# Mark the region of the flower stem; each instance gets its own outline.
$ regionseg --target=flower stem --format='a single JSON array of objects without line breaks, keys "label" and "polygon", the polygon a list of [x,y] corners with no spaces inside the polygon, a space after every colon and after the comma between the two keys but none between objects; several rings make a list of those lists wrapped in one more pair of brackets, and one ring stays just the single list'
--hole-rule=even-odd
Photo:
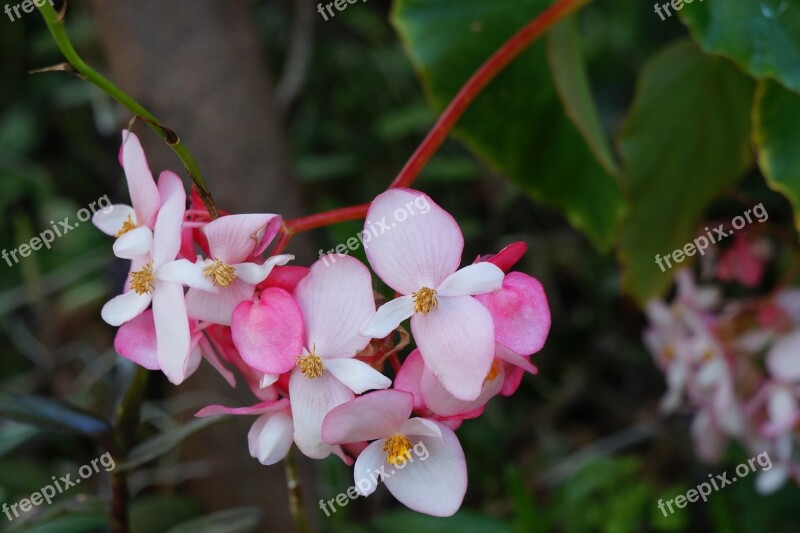
[{"label": "flower stem", "polygon": [[290,509],[296,528],[299,533],[306,533],[310,531],[304,510],[301,487],[296,465],[294,448],[291,448],[288,453],[284,461],[287,480],[287,484]]},{"label": "flower stem", "polygon": [[[557,0],[550,7],[540,14],[509,39],[486,60],[473,74],[462,87],[444,110],[430,131],[389,186],[390,188],[411,186],[422,170],[444,141],[460,118],[486,86],[520,54],[554,25],[590,1],[591,0]],[[284,226],[289,239],[293,234],[336,223],[365,217],[370,204],[363,204],[350,207],[336,209],[287,221]]]},{"label": "flower stem", "polygon": [[59,49],[67,60],[71,69],[60,69],[73,72],[91,83],[113,98],[152,128],[167,144],[181,160],[186,171],[192,180],[212,219],[219,217],[219,212],[202,175],[195,161],[175,132],[165,126],[149,111],[84,62],[72,45],[64,25],[62,15],[57,13],[54,8],[49,2],[44,2],[40,6],[37,1],[37,7],[42,15],[45,22]]}]

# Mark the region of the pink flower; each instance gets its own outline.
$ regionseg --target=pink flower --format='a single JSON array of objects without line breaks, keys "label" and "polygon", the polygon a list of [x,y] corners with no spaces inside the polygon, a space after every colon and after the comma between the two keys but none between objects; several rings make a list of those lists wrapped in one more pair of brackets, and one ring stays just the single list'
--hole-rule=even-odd
[{"label": "pink flower", "polygon": [[459,509],[467,489],[467,473],[464,454],[456,436],[448,427],[435,421],[421,418],[409,418],[413,408],[412,394],[395,390],[373,392],[354,399],[331,410],[325,418],[322,431],[325,441],[331,444],[340,444],[364,441],[374,441],[362,451],[355,463],[354,475],[357,491],[366,497],[378,488],[375,473],[380,471],[387,488],[400,502],[415,511],[435,516],[451,516]]},{"label": "pink flower", "polygon": [[186,306],[182,284],[204,287],[211,291],[215,288],[206,280],[192,275],[191,263],[185,260],[175,260],[180,246],[180,236],[186,197],[180,178],[173,173],[166,171],[160,175],[158,187],[162,202],[155,225],[151,252],[132,261],[132,269],[125,292],[106,303],[101,312],[102,318],[111,326],[119,326],[140,315],[152,302],[156,336],[158,365],[172,383],[180,384],[188,375],[191,351],[191,339]]},{"label": "pink flower", "polygon": [[199,320],[224,325],[230,325],[233,311],[239,303],[251,299],[255,291],[255,286],[266,278],[275,265],[283,265],[295,257],[290,255],[281,255],[270,257],[262,264],[247,261],[246,259],[261,255],[279,230],[281,217],[273,214],[245,214],[225,216],[211,222],[202,229],[207,238],[210,255],[210,259],[200,260],[195,263],[196,275],[206,278],[217,288],[212,292],[192,288],[187,292],[186,299],[190,316]]},{"label": "pink flower", "polygon": [[[390,220],[397,220],[385,232],[369,242],[366,253],[370,263],[377,275],[388,285],[402,296],[383,305],[361,330],[362,334],[377,338],[384,338],[404,320],[410,317],[412,332],[426,365],[450,393],[461,400],[473,400],[480,395],[483,382],[491,368],[494,350],[494,329],[490,312],[472,296],[493,291],[501,287],[504,273],[496,266],[487,262],[473,264],[459,270],[464,239],[455,220],[423,193],[407,189],[392,189],[379,195],[373,202],[367,214],[367,225],[373,221],[388,226]],[[405,208],[421,199],[430,204],[430,210],[424,214],[408,213]],[[402,212],[408,217],[403,220],[397,214]]]},{"label": "pink flower", "polygon": [[715,274],[720,281],[737,281],[745,287],[754,287],[759,284],[763,276],[766,260],[769,255],[768,243],[764,240],[750,238],[741,234],[737,234],[732,245],[723,251],[716,267]]},{"label": "pink flower", "polygon": [[93,224],[106,234],[117,237],[112,249],[116,256],[125,259],[133,259],[149,253],[153,240],[153,230],[161,203],[158,190],[137,136],[131,132],[123,129],[123,144],[120,150],[119,158],[125,172],[130,196],[133,207],[121,204],[115,205],[109,212],[99,211],[92,218]]}]

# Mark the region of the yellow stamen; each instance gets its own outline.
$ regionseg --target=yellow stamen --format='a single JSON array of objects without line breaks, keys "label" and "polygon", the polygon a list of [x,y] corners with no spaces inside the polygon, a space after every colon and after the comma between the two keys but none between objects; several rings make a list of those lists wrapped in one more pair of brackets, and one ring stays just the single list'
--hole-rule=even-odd
[{"label": "yellow stamen", "polygon": [[216,258],[213,263],[207,266],[203,270],[203,276],[210,279],[215,286],[227,287],[233,283],[237,278],[235,270],[233,266],[226,264]]},{"label": "yellow stamen", "polygon": [[311,352],[307,354],[297,356],[297,364],[300,368],[301,372],[309,379],[314,379],[322,376],[324,372],[324,366],[321,358],[315,354],[315,346],[312,346]]},{"label": "yellow stamen", "polygon": [[432,310],[438,309],[438,302],[436,290],[426,287],[422,287],[419,291],[412,293],[414,300],[414,304],[415,312],[421,312],[427,315]]},{"label": "yellow stamen", "polygon": [[498,368],[497,367],[497,361],[495,360],[492,365],[484,381],[484,383],[491,383],[498,376],[499,372]]},{"label": "yellow stamen", "polygon": [[137,228],[136,224],[133,220],[130,213],[127,218],[123,223],[121,228],[115,235],[116,238],[118,238],[124,234],[132,230]]},{"label": "yellow stamen", "polygon": [[403,463],[411,457],[411,443],[407,437],[403,435],[396,435],[386,439],[383,449],[384,452],[387,452],[387,462],[395,466],[402,458]]},{"label": "yellow stamen", "polygon": [[662,350],[662,356],[665,360],[670,361],[675,357],[675,352],[674,348],[670,345],[665,345]]},{"label": "yellow stamen", "polygon": [[150,294],[153,289],[153,262],[151,261],[141,269],[130,274],[131,281],[130,282],[130,288],[138,294],[140,295],[145,294]]}]

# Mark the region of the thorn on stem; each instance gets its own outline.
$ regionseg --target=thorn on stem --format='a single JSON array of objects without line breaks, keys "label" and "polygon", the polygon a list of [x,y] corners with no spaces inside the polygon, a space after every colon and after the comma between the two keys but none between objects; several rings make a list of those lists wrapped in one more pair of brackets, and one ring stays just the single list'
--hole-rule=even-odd
[{"label": "thorn on stem", "polygon": [[63,62],[52,66],[29,70],[28,73],[33,74],[58,71],[63,71],[85,80],[87,79],[84,75],[77,71],[71,64],[67,62]]}]

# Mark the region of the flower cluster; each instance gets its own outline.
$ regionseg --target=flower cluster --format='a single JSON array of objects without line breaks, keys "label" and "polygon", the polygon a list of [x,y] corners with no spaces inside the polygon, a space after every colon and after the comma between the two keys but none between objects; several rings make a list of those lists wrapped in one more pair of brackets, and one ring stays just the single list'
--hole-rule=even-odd
[{"label": "flower cluster", "polygon": [[[132,262],[123,293],[109,301],[102,310],[103,320],[119,328],[114,344],[119,354],[148,369],[162,371],[172,383],[181,384],[205,358],[233,387],[237,373],[246,380],[258,403],[249,407],[208,406],[196,416],[226,414],[256,416],[248,437],[251,455],[267,466],[283,459],[294,443],[308,458],[321,459],[333,454],[355,467],[355,480],[386,465],[404,464],[414,446],[422,442],[430,455],[384,481],[390,493],[413,510],[439,516],[452,515],[460,506],[468,484],[464,454],[454,432],[464,420],[479,416],[492,396],[514,394],[525,372],[537,373],[529,356],[542,348],[550,328],[550,313],[543,287],[536,279],[519,272],[508,272],[527,249],[523,243],[514,243],[495,255],[481,257],[461,269],[463,238],[456,220],[423,193],[408,189],[391,189],[374,198],[365,221],[390,219],[397,211],[421,201],[431,209],[403,219],[392,230],[372,240],[366,251],[371,269],[398,297],[377,307],[371,270],[355,258],[344,255],[326,255],[308,268],[288,265],[291,255],[262,256],[281,227],[281,217],[273,214],[225,214],[213,221],[195,196],[190,208],[179,177],[164,171],[155,183],[136,135],[124,131],[120,160],[126,175],[133,206],[115,206],[110,214],[98,213],[93,220],[97,227],[115,238],[114,254]],[[400,324],[408,318],[416,347],[400,365],[398,354],[410,340]],[[394,382],[383,373],[386,362],[392,362]],[[358,490],[365,496],[376,488]]]},{"label": "flower cluster", "polygon": [[746,298],[724,298],[721,282],[736,281],[744,287],[754,287],[761,282],[768,254],[765,240],[743,235],[708,269],[714,279],[699,286],[691,270],[683,270],[676,277],[677,286],[676,295],[670,303],[659,300],[650,301],[646,310],[650,325],[644,335],[646,344],[666,378],[667,390],[660,406],[665,413],[685,409],[694,413],[691,429],[697,455],[705,461],[716,462],[721,458],[729,441],[735,440],[754,453],[768,452],[776,467],[760,473],[756,486],[761,493],[769,493],[778,489],[790,478],[800,483],[800,462],[793,458],[797,450],[800,415],[800,289],[780,288],[765,296]]}]

